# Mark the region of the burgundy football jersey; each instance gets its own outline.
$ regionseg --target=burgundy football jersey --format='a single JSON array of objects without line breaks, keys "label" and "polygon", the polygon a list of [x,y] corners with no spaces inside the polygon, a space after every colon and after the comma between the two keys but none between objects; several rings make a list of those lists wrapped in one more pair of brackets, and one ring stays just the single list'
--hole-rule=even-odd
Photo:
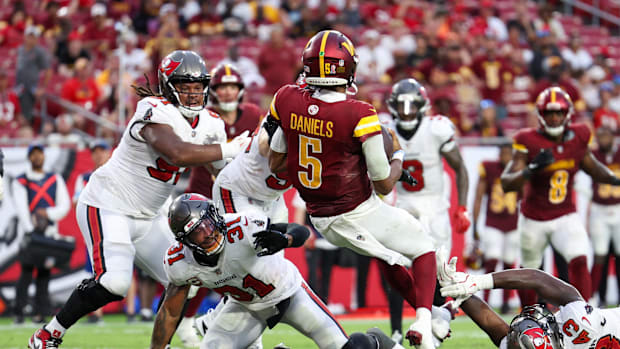
[{"label": "burgundy football jersey", "polygon": [[505,167],[498,161],[483,161],[480,165],[479,173],[480,179],[484,181],[486,185],[487,204],[486,213],[486,225],[497,229],[504,232],[509,232],[517,229],[518,213],[517,207],[518,201],[518,193],[514,192],[504,193],[500,181],[500,177]]},{"label": "burgundy football jersey", "polygon": [[[240,112],[235,122],[231,125],[225,123],[225,130],[229,140],[239,135],[248,129],[251,133],[258,127],[262,114],[261,110],[257,105],[249,103],[241,103],[239,107]],[[198,193],[212,199],[212,189],[214,182],[212,175],[205,167],[200,166],[191,169],[188,187],[187,186],[186,192]]]},{"label": "burgundy football jersey", "polygon": [[370,197],[372,190],[362,149],[362,143],[371,136],[381,133],[380,123],[375,109],[369,103],[348,99],[340,102],[328,103],[312,97],[313,90],[303,89],[295,85],[286,85],[279,90],[270,107],[270,114],[280,123],[287,141],[288,149],[287,163],[289,179],[306,203],[309,214],[317,217],[338,215],[352,210]]},{"label": "burgundy football jersey", "polygon": [[[613,186],[609,184],[600,183],[592,181],[592,188],[593,194],[592,201],[602,205],[614,205],[620,203],[620,186]],[[612,154],[607,155],[598,150],[592,152],[595,158],[612,170],[617,176],[620,175],[620,149],[614,148]]]},{"label": "burgundy football jersey", "polygon": [[573,124],[568,126],[565,138],[561,143],[555,143],[544,135],[540,130],[531,128],[520,131],[515,135],[513,147],[515,150],[527,153],[527,163],[531,162],[541,149],[551,148],[555,161],[550,165],[538,172],[532,174],[529,183],[525,186],[524,197],[521,204],[521,211],[524,216],[531,219],[543,221],[550,220],[576,211],[573,187],[574,178],[588,149],[588,145],[591,139],[591,132],[585,124]]}]

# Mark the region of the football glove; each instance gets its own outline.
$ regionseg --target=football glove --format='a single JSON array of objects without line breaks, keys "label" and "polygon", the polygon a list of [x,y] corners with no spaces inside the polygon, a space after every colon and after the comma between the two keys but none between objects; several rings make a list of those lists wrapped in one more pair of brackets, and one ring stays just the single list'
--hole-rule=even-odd
[{"label": "football glove", "polygon": [[400,181],[404,182],[412,186],[416,186],[418,183],[418,181],[414,178],[413,178],[409,172],[409,171],[403,169],[400,177],[399,180]]},{"label": "football glove", "polygon": [[289,242],[286,235],[276,230],[268,229],[252,234],[255,238],[254,245],[255,249],[260,249],[262,250],[256,254],[260,257],[262,256],[274,254],[287,247]]},{"label": "football glove", "polygon": [[453,221],[455,229],[458,234],[462,234],[467,231],[471,224],[470,220],[468,216],[467,208],[464,206],[459,206],[453,214]]},{"label": "football glove", "polygon": [[[441,287],[452,285],[455,283],[465,281],[468,274],[456,271],[457,257],[452,257],[448,262],[449,252],[445,247],[441,247],[436,252],[437,279]],[[454,299],[451,306],[455,309],[459,307],[461,303],[470,297],[453,297]]]},{"label": "football glove", "polygon": [[536,172],[543,169],[555,161],[554,157],[552,153],[551,149],[541,149],[540,151],[528,165],[527,167],[530,172]]},{"label": "football glove", "polygon": [[231,159],[244,150],[250,143],[252,139],[251,137],[248,137],[249,131],[246,130],[241,134],[233,139],[229,142],[220,144],[221,148],[222,155],[222,159]]},{"label": "football glove", "polygon": [[493,289],[493,278],[491,274],[477,275],[472,275],[465,273],[457,272],[454,276],[461,281],[440,288],[441,295],[445,297],[462,298],[467,299],[480,290]]}]

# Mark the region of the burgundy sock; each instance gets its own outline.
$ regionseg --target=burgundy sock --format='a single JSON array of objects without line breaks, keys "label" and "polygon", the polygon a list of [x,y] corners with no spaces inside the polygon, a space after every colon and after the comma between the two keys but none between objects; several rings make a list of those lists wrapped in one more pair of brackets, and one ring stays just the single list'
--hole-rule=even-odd
[{"label": "burgundy sock", "polygon": [[538,297],[535,291],[530,289],[519,289],[517,291],[521,302],[521,306],[524,307],[529,305],[533,305],[537,303]]},{"label": "burgundy sock", "polygon": [[597,292],[598,290],[602,274],[603,265],[598,263],[594,263],[592,268],[591,275],[591,289],[592,293]]},{"label": "burgundy sock", "polygon": [[427,308],[430,310],[433,302],[436,284],[436,265],[435,252],[431,251],[416,258],[413,262],[411,270],[416,296],[416,308],[422,307]]},{"label": "burgundy sock", "polygon": [[203,300],[206,296],[208,293],[209,289],[205,288],[200,288],[195,296],[190,300],[185,313],[183,317],[191,317],[195,316]]},{"label": "burgundy sock", "polygon": [[574,258],[569,262],[568,267],[569,281],[581,294],[584,299],[588,301],[591,296],[591,286],[592,284],[589,271],[587,265],[587,260],[586,256],[580,256],[575,258]]},{"label": "burgundy sock", "polygon": [[413,279],[405,267],[398,265],[390,265],[383,260],[377,259],[379,267],[389,284],[415,309],[416,301],[416,293],[413,284],[414,280]]}]

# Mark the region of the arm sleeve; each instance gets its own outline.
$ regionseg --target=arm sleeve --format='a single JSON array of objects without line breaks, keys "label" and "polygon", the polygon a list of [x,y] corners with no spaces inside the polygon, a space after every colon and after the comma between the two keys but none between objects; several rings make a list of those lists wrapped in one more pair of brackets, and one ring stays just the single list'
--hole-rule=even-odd
[{"label": "arm sleeve", "polygon": [[278,126],[273,136],[272,140],[270,144],[270,148],[274,151],[280,153],[287,153],[287,142],[281,127],[279,126]]},{"label": "arm sleeve", "polygon": [[29,209],[28,204],[28,196],[26,188],[15,178],[12,185],[12,194],[16,211],[19,219],[20,224],[25,232],[31,232],[34,228],[32,223]]},{"label": "arm sleeve", "polygon": [[66,216],[70,208],[70,200],[66,185],[64,181],[61,176],[57,174],[56,177],[56,199],[55,201],[56,205],[52,207],[48,207],[46,210],[48,217],[51,221],[57,222]]},{"label": "arm sleeve", "polygon": [[390,173],[390,166],[384,150],[382,133],[380,133],[367,138],[366,140],[362,145],[362,149],[368,169],[369,174],[372,181],[378,181],[386,179]]}]

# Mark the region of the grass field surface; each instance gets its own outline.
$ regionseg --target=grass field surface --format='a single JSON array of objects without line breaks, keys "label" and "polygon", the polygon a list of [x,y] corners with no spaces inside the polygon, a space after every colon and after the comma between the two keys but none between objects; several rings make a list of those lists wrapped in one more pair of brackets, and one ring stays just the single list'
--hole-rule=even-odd
[{"label": "grass field surface", "polygon": [[[99,325],[88,324],[83,320],[70,329],[64,339],[60,349],[129,349],[148,348],[152,329],[152,323],[137,322],[128,324],[124,315],[105,315],[103,324]],[[485,334],[467,317],[461,316],[452,322],[452,336],[444,342],[441,348],[478,349],[494,348],[494,346]],[[15,325],[12,318],[0,318],[0,348],[5,349],[26,348],[28,339],[39,326],[29,322],[21,325]],[[284,324],[280,324],[272,330],[267,330],[263,336],[263,344],[265,349],[270,349],[281,342],[283,342],[293,349],[316,348],[313,342],[299,333],[290,326]],[[365,330],[376,325],[388,334],[389,328],[389,321],[385,319],[357,320],[340,320],[347,333]],[[176,336],[171,345],[176,348],[184,348]],[[406,317],[403,324],[408,325],[414,320]]]}]

